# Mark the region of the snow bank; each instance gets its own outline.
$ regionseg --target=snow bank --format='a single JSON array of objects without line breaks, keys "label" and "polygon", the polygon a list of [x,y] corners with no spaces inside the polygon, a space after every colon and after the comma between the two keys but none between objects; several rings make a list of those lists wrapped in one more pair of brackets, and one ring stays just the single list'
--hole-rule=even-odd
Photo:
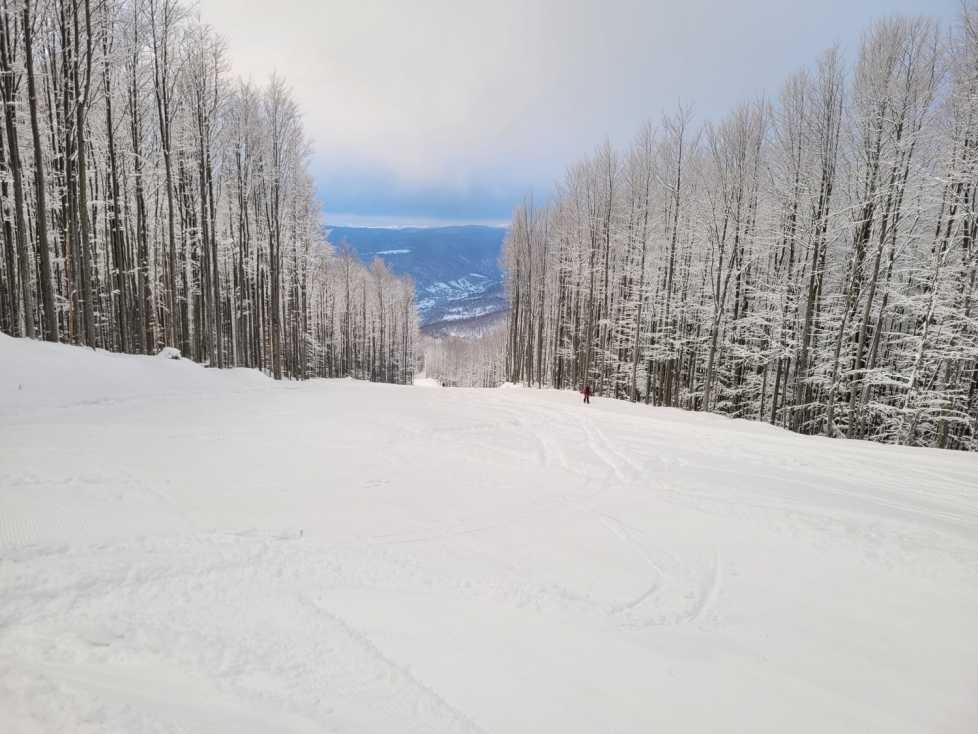
[{"label": "snow bank", "polygon": [[439,381],[433,378],[429,378],[422,373],[416,376],[413,381],[414,386],[429,388],[440,388],[441,384]]},{"label": "snow bank", "polygon": [[206,394],[217,389],[221,391],[255,389],[270,381],[257,371],[240,369],[223,372],[208,370],[189,360],[169,358],[174,352],[179,356],[179,350],[166,348],[156,357],[113,354],[81,347],[17,339],[0,333],[0,416],[17,412],[123,402],[141,398],[154,399],[177,395],[185,398],[193,394]]},{"label": "snow bank", "polygon": [[978,731],[978,487],[978,456],[803,437],[756,424],[600,399],[585,407],[575,392],[524,390],[423,390],[342,380],[278,384],[253,372],[204,369],[185,360],[130,357],[0,337],[0,732],[159,731],[312,732],[792,732],[962,732]]}]

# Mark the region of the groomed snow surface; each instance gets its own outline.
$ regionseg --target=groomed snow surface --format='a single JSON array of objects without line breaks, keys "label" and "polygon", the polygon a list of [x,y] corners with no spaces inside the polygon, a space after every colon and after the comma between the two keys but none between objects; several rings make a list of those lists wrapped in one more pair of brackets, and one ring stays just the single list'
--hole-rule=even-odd
[{"label": "groomed snow surface", "polygon": [[0,732],[25,732],[555,732],[975,733],[978,729],[978,456],[795,436],[765,425],[596,399],[584,407],[575,393],[531,390],[422,389],[341,381],[277,384],[252,371],[214,371],[180,360],[112,355],[0,337]]}]

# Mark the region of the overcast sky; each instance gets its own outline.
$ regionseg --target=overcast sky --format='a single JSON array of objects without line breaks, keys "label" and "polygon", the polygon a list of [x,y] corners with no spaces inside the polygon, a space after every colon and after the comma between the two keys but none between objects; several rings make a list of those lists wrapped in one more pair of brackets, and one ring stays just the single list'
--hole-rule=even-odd
[{"label": "overcast sky", "polygon": [[274,0],[260,3],[237,0],[200,0],[202,17],[225,37],[235,73],[262,82],[276,69],[291,85],[315,149],[313,169],[330,224],[506,221],[514,204],[528,192],[544,198],[564,169],[609,137],[616,143],[627,143],[645,119],[656,118],[680,101],[694,104],[699,119],[714,119],[743,99],[763,93],[776,94],[785,77],[837,41],[852,58],[861,32],[875,18],[894,13],[935,15],[949,21],[955,17],[959,0],[603,0],[471,1],[465,0]]}]

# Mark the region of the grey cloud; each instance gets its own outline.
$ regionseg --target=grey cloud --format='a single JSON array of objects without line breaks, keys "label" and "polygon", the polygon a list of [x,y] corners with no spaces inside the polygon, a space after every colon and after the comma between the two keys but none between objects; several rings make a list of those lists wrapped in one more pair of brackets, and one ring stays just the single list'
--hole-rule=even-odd
[{"label": "grey cloud", "polygon": [[852,50],[865,26],[875,17],[897,12],[954,18],[957,0],[829,0],[795,3],[783,0],[654,2],[624,0],[576,2],[405,2],[401,1],[359,2],[277,0],[273,3],[243,3],[238,0],[201,0],[201,15],[225,35],[235,72],[260,81],[276,69],[290,81],[315,147],[315,164],[324,201],[367,213],[382,207],[388,215],[423,209],[479,219],[504,215],[525,190],[544,190],[568,165],[608,137],[619,143],[629,139],[645,118],[656,118],[679,101],[692,102],[701,117],[715,117],[746,97],[776,92],[785,76],[837,41]]}]

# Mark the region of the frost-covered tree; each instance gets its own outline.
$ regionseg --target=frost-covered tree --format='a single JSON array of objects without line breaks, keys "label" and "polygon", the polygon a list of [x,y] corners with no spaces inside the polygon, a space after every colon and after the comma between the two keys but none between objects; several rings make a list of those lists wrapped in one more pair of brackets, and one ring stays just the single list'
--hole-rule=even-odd
[{"label": "frost-covered tree", "polygon": [[0,128],[0,203],[3,213],[0,267],[0,328],[7,333],[128,352],[153,353],[165,345],[179,347],[187,357],[216,366],[248,366],[266,370],[277,378],[351,374],[375,380],[406,381],[413,375],[417,325],[411,284],[336,254],[323,239],[320,210],[307,166],[309,145],[286,81],[276,77],[260,88],[231,78],[220,37],[178,0],[69,0],[53,3],[30,0],[5,0],[0,6],[0,89],[5,117]]},{"label": "frost-covered tree", "polygon": [[625,152],[606,146],[569,170],[546,209],[523,206],[516,209],[504,253],[511,307],[506,344],[507,379],[566,388],[590,383],[597,394],[769,421],[800,432],[974,450],[978,446],[978,322],[975,318],[976,149],[978,110],[978,9],[969,6],[952,29],[942,30],[933,19],[888,18],[867,29],[850,69],[835,48],[792,77],[772,100],[745,103],[717,122],[697,126],[686,108],[643,130]]},{"label": "frost-covered tree", "polygon": [[505,360],[507,331],[504,326],[497,326],[482,334],[470,336],[423,337],[421,347],[425,375],[448,387],[497,387],[506,380]]}]

